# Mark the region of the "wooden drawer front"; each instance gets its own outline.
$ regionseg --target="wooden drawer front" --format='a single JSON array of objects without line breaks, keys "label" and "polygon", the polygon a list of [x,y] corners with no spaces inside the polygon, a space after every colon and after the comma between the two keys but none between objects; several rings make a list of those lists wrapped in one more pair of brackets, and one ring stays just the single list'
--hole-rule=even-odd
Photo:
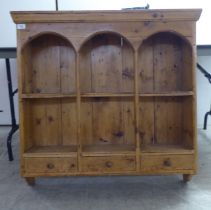
[{"label": "wooden drawer front", "polygon": [[135,157],[133,156],[126,156],[116,157],[112,157],[108,156],[110,157],[83,157],[82,160],[82,171],[87,172],[115,172],[130,171],[134,171],[135,169]]},{"label": "wooden drawer front", "polygon": [[141,169],[145,171],[165,170],[174,170],[189,169],[193,169],[194,167],[194,156],[192,155],[142,155],[141,160]]},{"label": "wooden drawer front", "polygon": [[48,158],[44,157],[46,158],[25,158],[25,172],[28,173],[61,173],[76,172],[77,170],[77,158],[70,157],[60,158]]}]

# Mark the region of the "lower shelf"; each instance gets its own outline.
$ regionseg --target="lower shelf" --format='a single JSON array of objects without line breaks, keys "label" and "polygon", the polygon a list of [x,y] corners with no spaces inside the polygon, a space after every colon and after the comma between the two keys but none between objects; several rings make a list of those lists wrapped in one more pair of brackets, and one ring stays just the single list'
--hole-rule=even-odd
[{"label": "lower shelf", "polygon": [[23,155],[23,157],[64,157],[64,156],[68,157],[77,156],[77,146],[35,146],[26,151]]},{"label": "lower shelf", "polygon": [[192,149],[186,148],[182,145],[169,145],[155,144],[151,144],[149,145],[143,145],[141,148],[141,155],[143,152],[143,156],[146,153],[150,153],[152,156],[152,153],[155,153],[156,155],[161,154],[193,154],[194,152],[194,150]]},{"label": "lower shelf", "polygon": [[82,156],[99,156],[122,155],[134,155],[135,153],[135,146],[133,145],[87,145],[82,147]]},{"label": "lower shelf", "polygon": [[[82,153],[79,155],[77,146],[37,146],[30,149],[23,154],[22,165],[22,173],[25,177],[48,176],[56,176],[87,175],[120,174],[118,175],[131,174],[137,175],[146,174],[176,174],[180,173],[185,174],[191,174],[195,173],[195,155],[193,150],[184,148],[180,145],[145,145],[145,147],[141,147],[140,154],[137,154],[134,145],[87,145],[82,147]],[[140,166],[138,165],[137,158],[138,156],[140,162]]]}]

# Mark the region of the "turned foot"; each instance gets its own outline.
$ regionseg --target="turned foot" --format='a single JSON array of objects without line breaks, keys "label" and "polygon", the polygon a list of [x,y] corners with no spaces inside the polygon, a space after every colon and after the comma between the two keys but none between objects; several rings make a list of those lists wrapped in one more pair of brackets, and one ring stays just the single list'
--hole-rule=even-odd
[{"label": "turned foot", "polygon": [[188,182],[192,179],[192,175],[190,174],[183,174],[183,180],[184,182]]},{"label": "turned foot", "polygon": [[25,177],[25,179],[28,185],[33,186],[35,185],[35,177]]}]

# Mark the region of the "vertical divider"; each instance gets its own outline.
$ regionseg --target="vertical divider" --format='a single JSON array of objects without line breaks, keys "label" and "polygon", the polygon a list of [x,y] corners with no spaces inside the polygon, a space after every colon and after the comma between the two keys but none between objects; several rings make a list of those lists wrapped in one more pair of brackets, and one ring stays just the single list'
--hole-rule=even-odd
[{"label": "vertical divider", "polygon": [[135,119],[135,132],[136,148],[136,170],[139,171],[140,169],[140,148],[139,131],[139,102],[138,79],[138,48],[136,48],[135,51],[134,61],[135,71],[134,73],[135,77],[134,85],[135,87]]},{"label": "vertical divider", "polygon": [[81,159],[82,147],[80,135],[80,123],[81,125],[80,118],[80,109],[81,101],[80,86],[79,65],[79,58],[80,54],[77,50],[76,55],[76,89],[77,95],[76,93],[77,101],[77,109],[76,107],[77,113],[77,142],[78,146],[77,150],[78,166],[79,171],[81,171]]},{"label": "vertical divider", "polygon": [[18,89],[19,95],[18,93],[19,107],[19,125],[20,133],[19,131],[20,141],[20,155],[19,153],[20,159],[20,172],[22,177],[24,174],[24,161],[23,154],[25,151],[26,144],[25,141],[30,139],[27,139],[27,136],[28,137],[26,133],[25,126],[24,126],[26,122],[25,119],[26,119],[25,117],[26,113],[23,111],[26,110],[26,103],[23,102],[23,100],[22,95],[24,91],[23,83],[25,76],[24,74],[26,70],[24,66],[23,67],[23,63],[25,59],[25,54],[22,54],[21,51],[20,36],[21,36],[20,31],[21,30],[17,30],[17,38],[18,42],[17,51],[17,59],[18,77]]},{"label": "vertical divider", "polygon": [[198,169],[198,161],[197,163],[198,158],[198,154],[197,139],[197,134],[198,136],[197,129],[197,114],[196,116],[197,110],[197,101],[196,84],[196,75],[195,71],[196,67],[196,63],[197,57],[196,59],[197,51],[196,45],[192,45],[192,78],[192,90],[194,93],[192,99],[192,114],[193,118],[192,122],[193,130],[193,148],[195,152],[194,159],[195,157],[195,161],[194,168],[196,172]]}]

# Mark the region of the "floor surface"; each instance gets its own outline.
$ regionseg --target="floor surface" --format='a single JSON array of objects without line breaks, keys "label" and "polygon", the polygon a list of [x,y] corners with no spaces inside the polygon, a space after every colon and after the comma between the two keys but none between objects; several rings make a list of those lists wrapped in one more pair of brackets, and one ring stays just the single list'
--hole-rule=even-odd
[{"label": "floor surface", "polygon": [[55,178],[38,178],[34,187],[28,186],[19,174],[18,133],[14,135],[13,142],[13,147],[15,160],[11,162],[8,161],[5,139],[9,130],[9,127],[0,127],[0,210],[129,210],[211,210],[211,129],[208,131],[199,130],[199,168],[198,175],[194,176],[191,182],[184,184],[180,175],[168,176],[140,176],[94,177],[77,177]]}]

